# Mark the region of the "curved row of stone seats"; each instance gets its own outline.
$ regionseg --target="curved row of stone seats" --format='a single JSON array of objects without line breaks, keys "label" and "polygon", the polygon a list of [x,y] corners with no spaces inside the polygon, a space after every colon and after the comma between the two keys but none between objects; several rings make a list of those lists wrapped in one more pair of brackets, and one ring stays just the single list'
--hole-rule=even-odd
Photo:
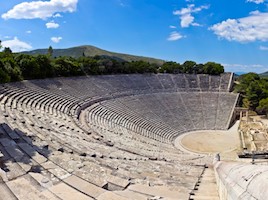
[{"label": "curved row of stone seats", "polygon": [[[51,113],[65,113],[75,115],[79,115],[79,107],[88,102],[92,102],[92,99],[102,99],[99,97],[108,96],[111,98],[135,94],[151,92],[184,90],[195,91],[219,91],[223,88],[228,88],[227,83],[231,76],[231,74],[224,74],[221,76],[195,75],[187,74],[158,74],[156,75],[119,75],[97,76],[66,78],[61,78],[40,80],[24,81],[20,83],[3,84],[1,89],[4,95],[14,95],[18,98],[26,98],[25,103],[29,106],[36,107]],[[11,105],[13,97],[8,97],[9,101],[8,104]],[[82,102],[81,105],[77,102]]]},{"label": "curved row of stone seats", "polygon": [[[161,121],[158,121],[154,119],[148,120],[144,118],[141,117],[140,113],[136,113],[126,109],[123,107],[118,106],[118,102],[114,101],[112,102],[106,101],[108,102],[105,102],[98,107],[100,107],[99,112],[94,113],[94,115],[106,120],[108,122],[115,123],[122,126],[134,131],[134,132],[138,132],[142,134],[147,137],[152,137],[156,140],[158,140],[162,142],[167,142],[165,141],[166,137],[163,135],[166,133],[172,132],[173,134],[176,130],[172,130],[164,124],[161,124]],[[94,107],[94,111],[99,108]],[[90,121],[91,121],[95,120],[92,117]]]},{"label": "curved row of stone seats", "polygon": [[[21,104],[25,104],[28,107],[33,107],[39,110],[49,111],[51,113],[53,109],[55,111],[53,112],[62,113],[68,113],[74,104],[74,103],[79,101],[74,98],[67,98],[69,99],[54,94],[47,91],[43,91],[39,90],[38,91],[29,89],[19,89],[15,87],[8,87],[5,92],[1,92],[6,96],[7,101],[2,101],[2,104],[7,104],[7,106],[12,106],[12,102],[18,102],[19,100]],[[15,107],[15,103],[14,104]]]},{"label": "curved row of stone seats", "polygon": [[229,124],[229,120],[232,114],[237,99],[237,95],[229,93],[220,93],[180,92],[175,93],[159,93],[144,95],[131,96],[102,102],[97,105],[92,106],[87,109],[88,115],[88,122],[98,127],[103,127],[114,132],[123,127],[130,131],[161,142],[168,143],[174,140],[179,135],[185,132],[197,130],[216,130],[228,129]]},{"label": "curved row of stone seats", "polygon": [[[36,111],[27,111],[27,108],[33,108],[30,106],[24,106],[24,104],[22,104],[18,103],[17,108],[20,108],[21,113],[18,113],[20,114],[16,116],[12,116],[12,112],[8,114],[14,119],[20,119],[21,121],[22,122],[31,125],[29,126],[34,126],[34,125],[38,127],[47,127],[47,129],[53,130],[53,127],[50,127],[46,120],[43,120],[42,122],[42,118],[41,118],[37,120],[34,118],[38,117],[38,110]],[[61,117],[64,119],[68,118],[66,117],[68,116],[63,116],[63,114],[61,114]],[[62,123],[70,123],[71,121],[72,120],[66,121],[66,120]],[[25,117],[26,114],[26,117],[29,113],[30,114],[29,118]],[[49,119],[52,117],[50,116],[47,118]],[[57,118],[53,120],[56,121],[57,119]],[[16,100],[12,101],[15,102],[15,101]],[[151,153],[150,156],[152,156]],[[35,131],[34,129],[33,131]],[[151,149],[153,149],[152,147]],[[46,123],[43,123],[44,122]]]},{"label": "curved row of stone seats", "polygon": [[[145,119],[150,120],[154,119],[154,120],[158,119],[158,124],[160,120],[160,125],[161,127],[164,123],[166,127],[168,125],[169,125],[170,129],[174,129],[178,133],[184,132],[187,129],[183,126],[179,127],[174,127],[174,124],[178,122],[180,119],[178,118],[172,118],[174,114],[178,114],[186,112],[186,110],[184,110],[180,107],[174,111],[174,107],[170,109],[169,105],[180,104],[180,98],[172,98],[175,96],[171,94],[173,93],[164,93],[164,95],[154,94],[150,94],[139,96],[136,99],[135,97],[131,98],[125,97],[127,98],[120,98],[119,101],[131,110],[132,110],[144,117]],[[168,120],[168,119],[172,119],[173,119],[173,123],[168,124]],[[172,104],[164,102],[167,100],[173,103]],[[187,121],[186,117],[180,121]],[[166,116],[161,118],[159,119],[159,115],[162,116]],[[148,101],[146,101],[150,98],[152,100]],[[158,108],[155,108],[156,103]],[[159,107],[160,107],[164,108],[160,110]]]},{"label": "curved row of stone seats", "polygon": [[[49,91],[60,96],[71,96],[77,99],[86,99],[90,97],[99,96],[116,92],[139,90],[161,90],[174,89],[172,90],[181,89],[199,90],[211,91],[209,90],[218,91],[223,90],[227,91],[231,75],[227,73],[220,76],[199,75],[187,74],[160,74],[130,75],[116,75],[94,76],[67,78],[59,78],[39,80],[24,81],[21,83],[10,84],[21,89],[26,88],[37,90],[38,88],[43,91]],[[80,90],[82,86],[83,91]]]},{"label": "curved row of stone seats", "polygon": [[[43,129],[43,135],[46,131],[44,130],[52,130],[58,127],[51,126],[50,123],[52,121],[56,122],[57,126],[60,127],[66,127],[66,128],[71,130],[72,131],[76,129],[72,125],[72,118],[66,115],[61,115],[62,118],[57,118],[47,115],[50,113],[41,113],[37,110],[30,109],[26,107],[21,107],[21,109],[19,104],[17,107],[21,111],[19,112],[15,109],[8,113],[7,112],[7,116],[9,116],[13,119],[30,126],[30,128],[33,127],[33,128],[37,127]],[[57,131],[57,135],[61,135],[59,134],[64,130],[58,129]],[[6,111],[9,111],[10,107],[6,107]],[[13,116],[13,111],[17,115]],[[49,137],[49,132],[46,137],[50,138]],[[68,126],[65,126],[66,123],[68,123]],[[33,130],[32,132],[33,132],[37,130]],[[79,132],[83,133],[82,131]],[[60,140],[58,139],[57,139],[55,140]]]},{"label": "curved row of stone seats", "polygon": [[[106,199],[111,196],[115,199],[131,199],[138,196],[138,199],[146,199],[158,196],[169,198],[180,197],[185,200],[203,169],[195,165],[201,161],[199,156],[185,154],[176,149],[168,142],[178,135],[188,130],[188,122],[184,123],[180,113],[189,113],[186,106],[173,108],[171,101],[176,104],[176,98],[184,102],[181,92],[176,97],[172,98],[172,94],[166,97],[160,92],[167,91],[220,91],[221,80],[223,76],[216,77],[220,86],[212,87],[212,76],[205,77],[190,75],[156,74],[158,75],[119,75],[61,78],[28,81],[1,85],[0,90],[0,109],[3,114],[0,118],[0,150],[4,156],[4,167],[7,178],[5,183],[18,199],[72,199],[71,193],[80,199]],[[96,114],[94,120],[83,120],[89,113],[83,109],[93,104],[96,108]],[[137,110],[132,109],[128,102],[137,97],[139,106]],[[157,109],[156,106],[162,105],[165,109],[161,110]],[[23,191],[22,185],[30,185]],[[145,103],[151,102],[148,110]],[[180,121],[182,124],[176,125],[176,121]],[[87,189],[80,186],[87,185]],[[139,135],[140,131],[145,135]],[[153,140],[147,139],[153,136]],[[195,98],[200,97],[197,93]],[[162,188],[166,193],[161,192]],[[204,85],[208,85],[207,90]],[[189,118],[193,117],[188,114]]]},{"label": "curved row of stone seats", "polygon": [[[17,98],[20,97],[24,98],[28,96],[26,105],[39,109],[40,107],[44,108],[44,103],[46,106],[46,102],[48,102],[49,114],[53,113],[53,109],[51,110],[50,108],[55,108],[55,110],[59,111],[56,115],[63,113],[67,113],[73,108],[69,108],[74,105],[76,104],[74,103],[69,103],[73,100],[72,98],[68,99],[63,99],[67,97],[66,96],[70,97],[71,95],[67,94],[62,96],[62,98],[52,92],[52,96],[48,91],[44,91],[44,87],[43,85],[43,89],[36,89],[36,86],[30,86],[31,90],[27,91],[26,89],[24,92],[24,89],[29,87],[24,86],[28,84],[24,84],[23,86],[18,85],[18,83],[14,83],[12,89],[10,88],[7,89],[8,92],[13,91],[13,95],[17,96],[15,97],[9,94],[9,96],[8,100],[12,101]],[[186,121],[184,120],[187,119],[191,118],[191,120],[185,120],[188,122],[187,123],[192,121],[193,126],[190,126],[192,130],[199,129],[213,129],[216,127],[205,126],[204,125],[204,119],[202,124],[199,124],[195,122],[200,122],[199,118],[201,117],[197,116],[197,121],[193,121],[195,120],[193,116],[192,116],[188,113],[188,118],[184,116],[179,119]],[[164,129],[165,133],[168,137],[172,136],[173,138],[182,132],[185,132],[184,127],[189,127],[189,124],[182,124],[184,125],[175,126],[175,127],[178,132],[178,133],[176,134],[169,134],[170,128],[168,128]],[[161,141],[165,138],[163,134],[158,130],[154,132],[157,132],[160,136],[156,136],[157,134],[153,134],[146,133],[145,135],[147,134],[147,136],[151,136],[155,135],[159,141]],[[175,117],[171,117],[172,120],[173,118],[173,123],[169,123],[172,128],[174,122],[180,117],[176,116]],[[201,75],[197,76],[192,75],[188,75],[188,79],[190,77],[193,79],[199,79],[195,77],[202,77]],[[164,126],[161,123],[162,122],[163,122],[167,123],[165,119],[161,119],[160,126]],[[156,75],[158,76],[162,76],[169,77],[172,75],[166,74],[164,75]],[[17,84],[19,88],[23,88],[23,90],[17,88],[17,92],[16,89],[15,85],[16,86]],[[148,125],[153,128],[155,128],[156,123],[155,122],[153,126]],[[154,75],[146,76],[147,77],[154,77],[154,79],[156,79]],[[198,111],[194,113],[202,114],[199,109]],[[7,102],[7,105],[10,106],[11,102]],[[162,115],[163,117],[163,113],[157,113],[158,115]],[[50,83],[47,85],[50,86],[54,84]],[[182,113],[186,113],[190,111],[184,110],[187,111]],[[113,79],[113,76],[111,76],[110,79]],[[211,123],[215,126],[216,126],[215,123]],[[70,109],[65,110],[66,107]],[[146,129],[142,129],[146,131],[147,131],[147,127]],[[157,104],[153,104],[153,108],[155,105]],[[76,106],[79,110],[79,105],[78,107]],[[139,128],[140,127],[136,125],[136,127],[138,127]],[[14,105],[15,109],[16,105]],[[59,102],[56,101],[59,100]],[[195,102],[192,103],[195,104]],[[137,76],[139,75],[134,75]],[[182,75],[185,76],[187,75]],[[133,130],[136,131],[138,130]]]},{"label": "curved row of stone seats", "polygon": [[[55,149],[46,139],[52,135],[52,132],[45,134],[46,130],[33,126],[27,126],[26,122],[24,129],[28,129],[32,134],[33,144],[30,138],[25,136],[23,132],[13,129],[16,131],[9,130],[10,141],[13,145],[12,147],[20,156],[16,156],[14,151],[11,151],[9,145],[0,147],[10,151],[13,157],[18,159],[6,167],[12,171],[16,169],[20,177],[13,181],[13,179],[8,180],[7,183],[16,196],[20,199],[26,198],[28,194],[34,193],[34,198],[37,199],[52,197],[55,199],[64,197],[68,199],[66,196],[62,196],[62,190],[69,190],[82,199],[90,197],[102,200],[102,196],[96,192],[94,193],[87,191],[89,195],[85,196],[85,192],[81,193],[81,189],[76,183],[77,181],[89,185],[99,191],[103,196],[106,192],[110,192],[106,188],[110,189],[124,187],[130,178],[133,184],[130,188],[130,191],[119,191],[116,193],[108,194],[117,196],[117,199],[123,199],[121,195],[127,195],[128,192],[133,192],[137,195],[139,185],[146,187],[144,184],[150,182],[151,186],[148,190],[148,194],[144,195],[144,199],[148,198],[157,193],[153,187],[155,181],[158,185],[160,179],[163,183],[175,181],[170,186],[166,186],[170,191],[175,189],[175,185],[178,190],[178,185],[185,185],[180,187],[179,191],[174,194],[187,196],[189,190],[200,172],[199,168],[192,167],[192,170],[179,165],[179,163],[175,163],[159,162],[147,160],[139,160],[138,162],[134,159],[129,160],[125,159],[112,159],[112,156],[100,158],[80,156],[73,151],[72,153],[61,149]],[[20,158],[28,155],[33,160],[34,164],[21,163]],[[183,172],[166,175],[167,171],[174,171],[174,166]],[[19,123],[16,119],[14,124],[8,116],[6,122],[17,127]],[[20,182],[31,186],[22,192],[22,188],[19,185]],[[83,139],[76,140],[72,137],[72,143],[82,143]],[[187,182],[183,183],[179,181],[181,177],[187,178]],[[34,169],[20,172],[19,167],[23,167],[26,169]],[[39,194],[38,191],[43,187],[47,188],[45,191]],[[50,153],[45,154],[47,147],[48,143]],[[51,142],[60,141],[60,138],[54,140],[50,138]],[[2,144],[8,144],[6,137]],[[64,139],[68,144],[68,140],[65,134]],[[151,176],[147,173],[155,171]],[[30,115],[30,118],[39,117]],[[112,147],[108,147],[110,152]],[[30,183],[35,181],[35,185]],[[13,108],[7,107],[6,110]],[[134,170],[130,173],[129,169]],[[30,150],[35,153],[29,153]],[[15,140],[16,144],[11,141]],[[44,157],[49,160],[45,161]],[[112,151],[120,151],[115,149]],[[90,146],[93,144],[86,144]],[[159,167],[162,169],[160,172]],[[189,172],[191,175],[187,175]]]}]

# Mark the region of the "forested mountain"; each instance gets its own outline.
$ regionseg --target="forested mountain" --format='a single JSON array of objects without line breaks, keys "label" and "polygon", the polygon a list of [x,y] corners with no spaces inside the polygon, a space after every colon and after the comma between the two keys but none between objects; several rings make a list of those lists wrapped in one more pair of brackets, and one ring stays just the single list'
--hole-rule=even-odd
[{"label": "forested mountain", "polygon": [[[119,61],[124,61],[128,62],[135,61],[143,61],[151,63],[159,64],[160,65],[164,63],[164,61],[160,59],[150,58],[149,57],[137,56],[126,54],[112,52],[101,49],[93,46],[87,45],[83,46],[81,46],[63,49],[53,49],[52,57],[62,57],[64,56],[76,58],[83,57],[91,57],[100,56],[106,58],[110,58]],[[24,54],[33,55],[45,55],[48,53],[48,49],[38,49],[31,51],[23,52]]]},{"label": "forested mountain", "polygon": [[[221,64],[213,62],[208,62],[204,64],[200,63],[199,64],[193,61],[186,61],[182,64],[170,61],[166,62],[160,60],[143,57],[139,57],[122,54],[118,54],[109,52],[104,55],[96,55],[99,54],[104,54],[106,51],[90,46],[78,47],[62,50],[54,50],[51,46],[47,49],[37,50],[29,52],[13,53],[9,47],[4,47],[2,52],[0,51],[0,83],[13,82],[28,79],[38,79],[54,77],[59,77],[91,75],[119,74],[142,73],[177,73],[200,74],[218,75],[224,72],[224,68]],[[91,56],[89,53],[96,52]],[[1,46],[1,40],[0,43],[0,49],[2,49]],[[122,56],[119,60],[118,56]]]},{"label": "forested mountain", "polygon": [[261,77],[268,77],[268,71],[260,74],[258,75]]}]

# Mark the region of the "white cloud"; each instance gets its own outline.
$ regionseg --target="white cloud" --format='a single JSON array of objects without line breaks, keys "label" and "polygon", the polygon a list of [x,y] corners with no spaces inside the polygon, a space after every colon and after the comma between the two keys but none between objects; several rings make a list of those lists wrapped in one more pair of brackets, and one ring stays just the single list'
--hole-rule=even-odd
[{"label": "white cloud", "polygon": [[195,23],[190,24],[193,26],[201,27],[202,25],[199,24],[194,22]]},{"label": "white cloud", "polygon": [[253,72],[260,73],[268,71],[268,67],[263,65],[257,64],[222,64],[227,72],[246,72],[244,73]]},{"label": "white cloud", "polygon": [[13,38],[15,39],[10,40],[6,40],[1,43],[3,47],[9,47],[13,52],[17,52],[26,51],[32,49],[32,46],[29,44],[25,42],[21,41],[16,37]]},{"label": "white cloud", "polygon": [[32,32],[33,31],[29,30],[25,32],[28,34],[31,34]]},{"label": "white cloud", "polygon": [[58,18],[62,17],[62,15],[58,13],[57,12],[54,16],[53,14],[53,18]]},{"label": "white cloud", "polygon": [[268,51],[268,47],[266,46],[260,46],[259,49],[264,51]]},{"label": "white cloud", "polygon": [[181,27],[185,28],[190,26],[191,25],[196,26],[200,26],[199,24],[194,22],[195,17],[191,14],[196,13],[197,13],[205,9],[208,9],[209,7],[208,5],[204,5],[196,8],[194,4],[190,4],[186,7],[188,8],[182,8],[181,10],[177,10],[172,13],[175,15],[181,16],[180,17],[181,23]]},{"label": "white cloud", "polygon": [[58,43],[64,38],[60,37],[51,37],[51,41],[55,43]]},{"label": "white cloud", "polygon": [[252,2],[253,3],[260,4],[265,2],[265,0],[247,0],[247,2]]},{"label": "white cloud", "polygon": [[208,29],[213,31],[219,38],[223,38],[229,40],[229,41],[248,42],[253,42],[258,40],[261,41],[267,41],[268,39],[268,13],[262,13],[258,11],[250,12],[250,16],[244,18],[234,19],[227,19],[227,20],[214,25]]},{"label": "white cloud", "polygon": [[38,18],[45,19],[54,15],[54,13],[65,12],[72,12],[76,11],[76,7],[78,2],[78,0],[52,0],[48,1],[41,1],[23,2],[14,6],[13,8],[6,13],[2,14],[2,18],[5,19],[33,19]]},{"label": "white cloud", "polygon": [[174,29],[176,29],[178,27],[171,25],[170,24],[169,28]]},{"label": "white cloud", "polygon": [[120,7],[124,7],[128,6],[126,1],[124,0],[117,0],[118,5],[122,6]]},{"label": "white cloud", "polygon": [[176,31],[172,32],[171,32],[167,40],[170,41],[175,41],[183,38],[185,36],[183,36],[179,33]]},{"label": "white cloud", "polygon": [[192,24],[194,20],[194,17],[190,14],[185,14],[187,15],[183,15],[180,17],[181,21],[181,27],[189,27],[191,23]]},{"label": "white cloud", "polygon": [[53,21],[46,23],[46,27],[49,29],[53,28],[54,29],[58,28],[59,26],[59,24],[58,24]]}]

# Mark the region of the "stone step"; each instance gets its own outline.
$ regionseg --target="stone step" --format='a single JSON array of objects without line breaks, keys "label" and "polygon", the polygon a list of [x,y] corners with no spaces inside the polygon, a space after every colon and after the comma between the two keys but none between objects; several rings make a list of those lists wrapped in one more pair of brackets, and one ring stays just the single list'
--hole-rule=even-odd
[{"label": "stone step", "polygon": [[56,199],[54,200],[59,199],[51,193],[50,192],[42,193],[42,188],[34,183],[28,175],[25,175],[11,181],[5,183],[7,184],[7,185],[10,189],[15,195],[19,200],[25,200],[23,199],[32,200],[43,199],[45,200]]},{"label": "stone step", "polygon": [[184,199],[188,199],[189,195],[188,196],[189,192],[187,189],[180,187],[177,188],[177,190],[172,189],[172,191],[169,187],[163,186],[151,186],[139,184],[134,184],[136,185],[130,185],[128,188],[128,190],[146,195],[151,196],[157,196],[169,199],[169,198],[174,199],[182,200]]},{"label": "stone step", "polygon": [[205,170],[200,179],[200,183],[196,187],[194,191],[193,189],[193,195],[190,196],[190,199],[193,200],[219,200],[219,196],[218,194],[216,181],[214,171],[212,166],[207,167],[209,168],[205,168]]},{"label": "stone step", "polygon": [[41,164],[47,161],[47,158],[46,158],[38,153],[33,147],[26,143],[18,143],[18,146],[31,157],[31,159],[35,160],[37,163]]},{"label": "stone step", "polygon": [[106,192],[100,195],[97,199],[98,200],[129,200],[129,198],[126,198],[124,197],[109,191]]},{"label": "stone step", "polygon": [[199,196],[195,195],[193,196],[191,196],[190,200],[220,200],[218,196],[207,196],[205,195],[206,196],[197,195]]},{"label": "stone step", "polygon": [[100,187],[98,187],[76,176],[73,175],[63,180],[64,182],[80,191],[89,196],[96,198],[102,194],[102,193],[106,192],[106,190]]},{"label": "stone step", "polygon": [[136,192],[134,192],[129,190],[125,190],[123,191],[114,191],[114,193],[124,197],[128,199],[137,200],[148,200],[148,197],[150,196]]},{"label": "stone step", "polygon": [[66,184],[61,182],[62,183],[60,183],[49,188],[49,191],[53,193],[55,195],[61,199],[68,200],[72,200],[76,199],[83,200],[92,200],[94,199],[84,194],[77,190]]},{"label": "stone step", "polygon": [[4,182],[1,177],[0,175],[0,200],[17,200],[17,198],[8,187]]}]

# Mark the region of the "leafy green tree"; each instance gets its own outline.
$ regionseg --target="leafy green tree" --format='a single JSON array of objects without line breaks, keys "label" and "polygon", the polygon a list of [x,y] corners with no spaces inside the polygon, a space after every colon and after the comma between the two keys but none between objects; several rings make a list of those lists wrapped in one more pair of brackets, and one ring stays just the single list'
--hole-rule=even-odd
[{"label": "leafy green tree", "polygon": [[55,66],[55,74],[58,76],[73,76],[84,75],[84,73],[81,67],[77,61],[73,58],[69,57],[58,57],[60,58],[56,58],[54,62]]},{"label": "leafy green tree", "polygon": [[192,74],[194,72],[194,68],[196,64],[196,62],[192,61],[185,61],[182,66],[183,70],[184,73],[188,73]]},{"label": "leafy green tree", "polygon": [[260,77],[255,73],[249,73],[239,76],[238,81],[237,79],[238,83],[235,87],[235,91],[242,94],[242,95],[246,95],[246,91],[248,87],[251,82],[260,80]]},{"label": "leafy green tree", "polygon": [[37,61],[36,58],[36,57],[28,55],[23,54],[19,54],[15,59],[17,62],[20,68],[22,75],[24,79],[35,79],[43,77],[39,74],[41,74],[40,66]]},{"label": "leafy green tree", "polygon": [[12,50],[8,47],[5,47],[3,51],[3,53],[7,55],[11,55],[12,54]]},{"label": "leafy green tree", "polygon": [[5,65],[1,62],[3,61],[0,61],[0,83],[5,83],[10,82],[11,78],[8,73],[4,66]]},{"label": "leafy green tree", "polygon": [[267,98],[260,100],[259,105],[257,108],[258,113],[262,114],[266,114],[264,115],[268,116],[268,98]]},{"label": "leafy green tree", "polygon": [[47,55],[37,55],[35,59],[39,66],[40,71],[39,76],[41,78],[53,77],[55,73],[55,71],[50,59],[49,59]]},{"label": "leafy green tree", "polygon": [[221,64],[213,62],[208,62],[204,65],[203,70],[203,71],[205,74],[216,75],[221,75],[219,74],[224,73],[224,68]]},{"label": "leafy green tree", "polygon": [[150,66],[151,65],[147,62],[143,61],[139,60],[141,61],[135,61],[129,62],[126,66],[127,73],[143,73],[148,72],[148,70]]},{"label": "leafy green tree", "polygon": [[52,57],[53,53],[53,49],[52,46],[49,46],[48,51],[48,56],[51,57]]},{"label": "leafy green tree", "polygon": [[239,79],[238,79],[241,84],[248,85],[253,81],[258,80],[260,80],[260,78],[258,74],[254,73],[246,73],[248,74],[244,74],[239,77]]},{"label": "leafy green tree", "polygon": [[86,74],[91,75],[98,74],[99,72],[98,63],[96,59],[87,57],[82,57],[78,59],[78,61],[81,67],[82,71]]},{"label": "leafy green tree", "polygon": [[204,64],[196,64],[193,68],[193,73],[196,74],[203,74],[204,72]]},{"label": "leafy green tree", "polygon": [[166,62],[160,67],[159,72],[162,73],[181,73],[183,70],[182,66],[178,63],[170,61],[168,62]]},{"label": "leafy green tree", "polygon": [[1,61],[3,65],[2,70],[6,72],[10,78],[10,81],[17,81],[22,80],[22,78],[20,69],[18,65],[15,61],[13,57],[14,56],[10,56],[2,58],[1,57]]}]

